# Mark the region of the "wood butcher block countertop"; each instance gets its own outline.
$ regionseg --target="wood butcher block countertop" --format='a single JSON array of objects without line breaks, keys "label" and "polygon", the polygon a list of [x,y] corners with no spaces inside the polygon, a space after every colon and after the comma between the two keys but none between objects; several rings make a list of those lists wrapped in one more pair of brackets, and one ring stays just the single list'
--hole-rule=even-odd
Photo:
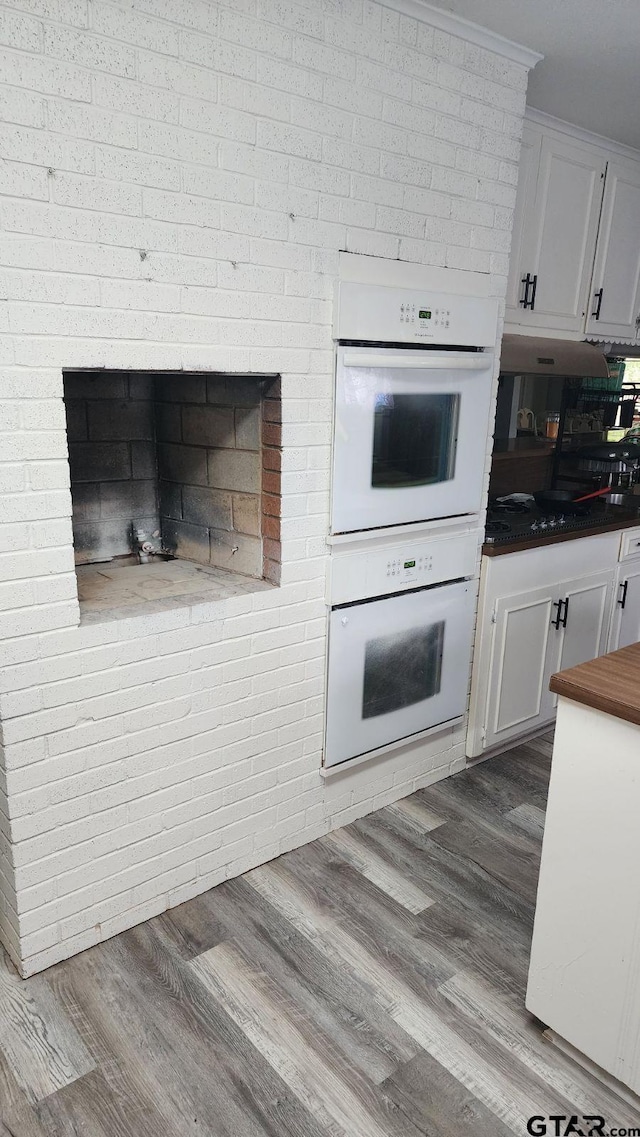
[{"label": "wood butcher block countertop", "polygon": [[640,726],[640,642],[553,675],[550,684],[551,690],[559,695]]}]

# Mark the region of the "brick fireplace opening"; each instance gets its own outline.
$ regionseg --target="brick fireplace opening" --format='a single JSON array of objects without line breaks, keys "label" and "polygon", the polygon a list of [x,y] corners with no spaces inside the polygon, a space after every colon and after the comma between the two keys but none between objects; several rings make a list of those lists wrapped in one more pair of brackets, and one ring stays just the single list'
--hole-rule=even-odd
[{"label": "brick fireplace opening", "polygon": [[70,371],[63,374],[73,509],[73,534],[80,600],[84,615],[131,609],[136,604],[194,603],[200,594],[224,596],[280,583],[280,498],[281,436],[280,381],[278,375],[208,374]]}]

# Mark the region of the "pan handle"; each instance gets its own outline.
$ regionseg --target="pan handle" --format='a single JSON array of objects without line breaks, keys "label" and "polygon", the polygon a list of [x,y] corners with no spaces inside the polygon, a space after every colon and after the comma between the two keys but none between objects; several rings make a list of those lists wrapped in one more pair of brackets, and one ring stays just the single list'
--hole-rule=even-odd
[{"label": "pan handle", "polygon": [[603,495],[611,492],[611,487],[607,486],[598,490],[574,499],[572,504],[577,504]]}]

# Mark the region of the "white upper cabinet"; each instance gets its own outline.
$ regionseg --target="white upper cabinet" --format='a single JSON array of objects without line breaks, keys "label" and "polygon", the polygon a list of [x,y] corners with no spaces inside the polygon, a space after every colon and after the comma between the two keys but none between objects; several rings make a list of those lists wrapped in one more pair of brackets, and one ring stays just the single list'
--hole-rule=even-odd
[{"label": "white upper cabinet", "polygon": [[556,134],[526,123],[525,127],[511,257],[506,319],[508,324],[519,325],[519,331],[543,329],[577,333],[583,331],[588,301],[606,161],[601,151],[585,143],[573,142],[565,135]]},{"label": "white upper cabinet", "polygon": [[576,129],[575,137],[566,126],[554,130],[553,121],[525,121],[515,210],[506,311],[507,331],[640,343],[640,154],[612,143],[608,146]]},{"label": "white upper cabinet", "polygon": [[596,253],[591,297],[587,317],[586,331],[589,337],[601,339],[626,340],[637,338],[640,313],[640,164],[614,159],[608,165]]},{"label": "white upper cabinet", "polygon": [[538,130],[530,127],[525,123],[521,146],[516,203],[514,213],[509,276],[506,301],[507,309],[507,321],[517,322],[526,315],[520,304],[523,291],[522,276],[522,268],[528,255],[525,251],[530,224],[530,220],[533,216],[542,142],[542,133]]}]

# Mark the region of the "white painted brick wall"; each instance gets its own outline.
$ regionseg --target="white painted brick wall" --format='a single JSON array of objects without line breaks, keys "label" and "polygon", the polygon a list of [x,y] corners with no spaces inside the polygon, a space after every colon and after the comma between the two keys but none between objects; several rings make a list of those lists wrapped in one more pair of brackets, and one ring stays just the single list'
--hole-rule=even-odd
[{"label": "white painted brick wall", "polygon": [[[23,0],[0,1],[0,223],[3,233],[0,285],[0,635],[2,642],[0,818],[0,935],[26,975],[463,765],[461,730],[322,782],[319,773],[323,723],[325,624],[324,589],[332,401],[331,302],[340,249],[489,274],[493,295],[504,296],[527,74],[525,67],[372,0]],[[280,590],[123,621],[80,626],[71,544],[71,511],[62,397],[62,368],[279,370],[284,378],[283,582]]]}]

